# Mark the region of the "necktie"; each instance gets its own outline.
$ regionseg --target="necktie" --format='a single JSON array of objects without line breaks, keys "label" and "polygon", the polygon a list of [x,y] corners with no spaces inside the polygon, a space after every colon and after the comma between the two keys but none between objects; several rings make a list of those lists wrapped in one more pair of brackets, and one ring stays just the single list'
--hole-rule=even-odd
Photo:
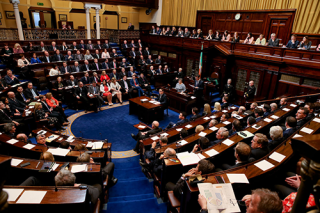
[{"label": "necktie", "polygon": [[80,88],[80,96],[82,96],[82,88]]},{"label": "necktie", "polygon": [[6,116],[9,120],[13,120],[2,110],[1,110]]},{"label": "necktie", "polygon": [[88,65],[87,64],[86,67],[88,71],[89,69]]},{"label": "necktie", "polygon": [[26,100],[26,99],[23,93],[21,94],[24,100],[25,102]]},{"label": "necktie", "polygon": [[99,70],[98,64],[96,63],[97,70]]},{"label": "necktie", "polygon": [[50,62],[49,56],[48,58],[47,56],[47,61]]},{"label": "necktie", "polygon": [[94,86],[94,94],[96,94],[96,88]]},{"label": "necktie", "polygon": [[90,49],[92,49],[92,45],[90,45]]},{"label": "necktie", "polygon": [[126,49],[127,48],[127,44],[125,44]]},{"label": "necktie", "polygon": [[94,78],[96,83],[97,83],[97,78],[96,77]]},{"label": "necktie", "polygon": [[50,109],[46,103],[44,102],[43,102],[49,111],[50,111]]},{"label": "necktie", "polygon": [[74,83],[74,81],[71,81],[72,86],[76,85]]},{"label": "necktie", "polygon": [[53,49],[55,52],[56,48],[56,47],[54,47]]},{"label": "necktie", "polygon": [[135,58],[135,52],[133,50],[133,54]]},{"label": "necktie", "polygon": [[125,89],[128,89],[127,83],[128,82],[124,81]]},{"label": "necktie", "polygon": [[60,55],[58,55],[58,58],[60,62],[61,60]]},{"label": "necktie", "polygon": [[135,86],[137,86],[136,81],[135,79],[134,82]]},{"label": "necktie", "polygon": [[114,62],[114,68],[116,68],[116,64]]},{"label": "necktie", "polygon": [[31,89],[32,94],[34,98],[37,96],[33,89]]},{"label": "necktie", "polygon": [[65,73],[69,73],[67,71],[67,67],[65,67]]},{"label": "necktie", "polygon": [[78,73],[79,71],[79,67],[77,65],[76,70]]}]

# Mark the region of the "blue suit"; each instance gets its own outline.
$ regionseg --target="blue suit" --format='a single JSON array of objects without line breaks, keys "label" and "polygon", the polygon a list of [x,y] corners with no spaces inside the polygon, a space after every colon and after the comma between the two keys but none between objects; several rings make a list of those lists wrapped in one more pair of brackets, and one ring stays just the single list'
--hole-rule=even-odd
[{"label": "blue suit", "polygon": [[140,86],[138,80],[139,79],[135,79],[135,82],[132,78],[130,81],[131,86],[133,86],[136,90],[137,88],[138,94],[139,97],[144,94],[144,92]]},{"label": "blue suit", "polygon": [[296,130],[295,128],[289,128],[291,129],[286,129],[283,133],[283,138],[286,139],[293,134]]},{"label": "blue suit", "polygon": [[70,59],[67,58],[70,56],[66,55],[65,57],[65,61],[70,61],[75,59],[73,57],[72,54]]}]

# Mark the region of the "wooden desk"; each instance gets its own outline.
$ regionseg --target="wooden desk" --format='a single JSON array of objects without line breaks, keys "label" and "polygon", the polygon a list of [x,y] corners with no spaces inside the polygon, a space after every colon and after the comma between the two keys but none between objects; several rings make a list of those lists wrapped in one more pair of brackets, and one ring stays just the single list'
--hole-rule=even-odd
[{"label": "wooden desk", "polygon": [[187,114],[191,114],[192,110],[192,108],[195,104],[196,103],[196,99],[191,99],[192,95],[178,93],[176,89],[172,89],[167,87],[161,87],[168,98],[168,104],[169,108],[177,112],[185,111]]},{"label": "wooden desk", "polygon": [[[144,96],[140,96],[142,97],[138,97],[130,99],[129,100],[129,114],[137,114],[139,119],[140,120],[148,124],[149,124],[156,120],[162,120],[164,115],[163,110],[164,110],[163,105],[159,104],[158,105],[150,103],[151,98]],[[148,99],[148,101],[147,101],[143,103],[142,104],[141,99]]]}]

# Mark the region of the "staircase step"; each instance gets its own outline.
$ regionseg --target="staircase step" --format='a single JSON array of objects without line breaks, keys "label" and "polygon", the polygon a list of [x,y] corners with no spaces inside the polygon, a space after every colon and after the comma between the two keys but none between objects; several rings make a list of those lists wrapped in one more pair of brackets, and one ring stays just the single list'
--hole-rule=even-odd
[{"label": "staircase step", "polygon": [[153,183],[151,182],[146,178],[143,180],[130,180],[130,179],[126,181],[118,181],[118,183],[109,190],[109,193],[110,197],[120,197],[124,195],[130,196],[135,195],[144,194],[153,193]]},{"label": "staircase step", "polygon": [[152,198],[154,198],[154,194],[153,193],[149,193],[147,194],[141,194],[132,196],[128,196],[114,197],[110,197],[108,201],[108,202],[112,202],[129,201],[136,201]]}]

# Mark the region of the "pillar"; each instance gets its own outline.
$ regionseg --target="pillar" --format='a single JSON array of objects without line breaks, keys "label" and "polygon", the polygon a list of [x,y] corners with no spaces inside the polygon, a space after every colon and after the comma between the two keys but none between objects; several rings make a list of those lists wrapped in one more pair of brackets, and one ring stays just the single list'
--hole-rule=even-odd
[{"label": "pillar", "polygon": [[91,39],[91,34],[90,19],[90,9],[92,8],[88,7],[85,7],[86,13],[86,20],[87,34],[87,39]]},{"label": "pillar", "polygon": [[100,4],[99,7],[95,7],[96,11],[96,39],[100,39],[100,23],[99,19],[100,20],[99,14],[100,8]]},{"label": "pillar", "polygon": [[19,40],[24,40],[24,38],[22,28],[20,16],[19,11],[18,4],[20,3],[19,0],[12,0],[11,2],[13,5],[15,16],[18,32],[19,38]]}]

